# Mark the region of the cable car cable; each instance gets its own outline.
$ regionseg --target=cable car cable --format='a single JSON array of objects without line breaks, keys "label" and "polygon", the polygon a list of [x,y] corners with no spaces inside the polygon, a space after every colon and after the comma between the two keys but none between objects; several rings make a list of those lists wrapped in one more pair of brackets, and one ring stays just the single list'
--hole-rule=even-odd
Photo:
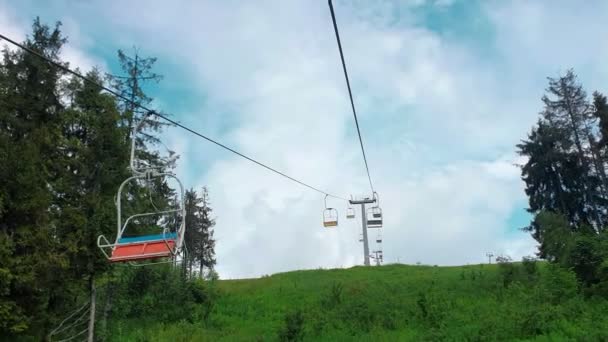
[{"label": "cable car cable", "polygon": [[328,0],[328,4],[330,9],[333,25],[336,37],[340,55],[342,65],[345,77],[349,95],[350,101],[355,122],[356,126],[361,149],[369,182],[372,193],[374,193],[374,190],[366,156],[359,125],[354,102],[351,88],[348,75],[344,56],[339,34],[332,1],[333,0]]},{"label": "cable car cable", "polygon": [[142,109],[172,124],[189,132],[214,144],[225,149],[266,169],[310,189],[325,195],[347,201],[348,199],[329,193],[313,186],[307,184],[284,173],[262,163],[235,150],[223,144],[181,124],[154,110],[133,101],[120,93],[94,81],[91,79],[57,62],[52,60],[45,56],[11,39],[0,33],[0,38],[18,47],[23,50],[40,58],[60,69],[94,85],[121,99]]}]

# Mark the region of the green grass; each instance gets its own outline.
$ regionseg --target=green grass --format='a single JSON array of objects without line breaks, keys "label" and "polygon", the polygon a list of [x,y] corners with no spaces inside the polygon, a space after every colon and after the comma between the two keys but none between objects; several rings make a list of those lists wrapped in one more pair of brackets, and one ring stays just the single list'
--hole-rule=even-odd
[{"label": "green grass", "polygon": [[217,294],[213,308],[207,319],[195,310],[189,320],[178,322],[147,322],[143,320],[127,320],[112,323],[112,340],[120,341],[273,341],[290,336],[308,341],[468,341],[516,340],[521,341],[608,341],[608,302],[599,298],[584,299],[578,295],[570,273],[558,271],[541,263],[539,276],[527,276],[520,264],[513,264],[515,271],[514,282],[504,287],[504,274],[497,265],[480,265],[453,267],[390,265],[378,267],[356,267],[344,269],[298,271],[278,274],[257,279],[218,281],[212,286]]}]

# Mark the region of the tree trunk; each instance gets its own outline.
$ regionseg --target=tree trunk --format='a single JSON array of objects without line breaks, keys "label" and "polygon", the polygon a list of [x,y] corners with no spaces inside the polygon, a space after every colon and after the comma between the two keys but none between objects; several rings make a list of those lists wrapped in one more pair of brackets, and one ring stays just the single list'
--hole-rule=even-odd
[{"label": "tree trunk", "polygon": [[101,328],[102,336],[105,338],[107,331],[107,322],[109,318],[111,310],[113,303],[113,295],[115,288],[116,283],[112,279],[107,287],[107,292],[104,306],[103,310],[103,314],[101,322]]},{"label": "tree trunk", "polygon": [[94,342],[95,317],[96,307],[96,291],[94,282],[94,278],[95,277],[91,276],[89,281],[90,287],[90,314],[88,326],[88,335],[87,342]]}]

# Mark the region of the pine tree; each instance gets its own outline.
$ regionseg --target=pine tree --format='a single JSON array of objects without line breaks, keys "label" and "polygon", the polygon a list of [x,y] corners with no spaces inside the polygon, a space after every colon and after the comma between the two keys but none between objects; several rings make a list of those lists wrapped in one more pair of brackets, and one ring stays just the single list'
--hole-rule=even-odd
[{"label": "pine tree", "polygon": [[607,193],[604,168],[597,147],[597,140],[593,128],[595,124],[590,111],[591,106],[587,98],[586,92],[578,82],[573,70],[569,70],[565,75],[555,79],[549,77],[549,86],[547,90],[547,95],[543,96],[545,108],[542,113],[543,117],[551,126],[564,132],[563,146],[564,150],[577,156],[579,167],[579,173],[575,177],[579,178],[584,189],[583,196],[589,224],[599,230],[604,224],[606,213],[604,209],[606,202]]},{"label": "pine tree", "polygon": [[604,157],[606,156],[606,149],[608,146],[608,101],[606,97],[602,94],[598,92],[593,92],[593,116],[599,120],[599,126],[600,138],[598,144],[599,149],[601,150]]},{"label": "pine tree", "polygon": [[[121,118],[115,98],[109,94],[103,93],[99,87],[74,77],[64,84],[64,94],[70,100],[62,117],[63,139],[60,143],[62,155],[56,162],[64,171],[61,186],[57,188],[57,193],[55,207],[60,208],[56,214],[56,225],[63,245],[72,247],[65,249],[70,261],[69,275],[72,284],[78,284],[82,287],[88,287],[89,295],[93,296],[95,292],[95,277],[109,268],[107,261],[99,251],[96,244],[98,235],[113,236],[116,230],[116,213],[114,205],[115,193],[121,182],[128,176],[127,169],[129,152],[125,137],[127,130],[121,127],[119,123]],[[94,70],[85,75],[97,83],[101,83],[102,79],[98,71]]]},{"label": "pine tree", "polygon": [[185,242],[188,253],[185,266],[189,274],[194,274],[194,266],[199,265],[198,276],[203,277],[205,268],[210,272],[216,264],[214,248],[215,242],[212,229],[215,223],[211,216],[212,209],[210,207],[208,190],[203,186],[200,197],[194,189],[188,190],[185,195],[186,215],[186,227]]},{"label": "pine tree", "polygon": [[[126,54],[122,50],[118,50],[118,59],[124,75],[117,75],[107,74],[106,76],[112,87],[130,101],[121,101],[120,107],[123,114],[124,120],[123,125],[127,127],[131,128],[142,119],[146,120],[144,127],[142,137],[138,137],[138,144],[141,145],[147,142],[153,142],[157,144],[158,140],[155,135],[145,132],[152,132],[159,133],[164,125],[154,117],[146,116],[147,113],[139,106],[146,106],[150,104],[152,100],[145,92],[143,88],[146,82],[152,82],[157,83],[162,80],[163,76],[151,71],[158,58],[152,57],[144,57],[140,56],[138,50],[134,48],[134,55],[130,56]],[[125,136],[128,142],[131,138],[131,131]]]},{"label": "pine tree", "polygon": [[605,224],[607,220],[606,208],[608,196],[608,183],[606,179],[605,165],[607,160],[606,141],[608,122],[608,114],[605,96],[595,92],[593,98],[593,106],[588,100],[585,92],[572,71],[568,71],[565,75],[556,79],[549,78],[548,94],[543,97],[544,109],[538,122],[526,139],[517,145],[519,154],[528,158],[522,169],[522,178],[526,185],[526,193],[529,199],[528,211],[535,215],[530,225],[526,228],[539,243],[539,256],[548,260],[573,269],[581,282],[589,287],[602,280],[598,269],[604,260],[601,244]]},{"label": "pine tree", "polygon": [[[0,271],[0,334],[10,334],[38,328],[45,329],[49,321],[49,315],[45,314],[61,304],[59,294],[53,290],[65,284],[62,278],[67,262],[61,251],[62,246],[52,221],[52,204],[56,189],[62,173],[55,163],[59,153],[56,142],[61,140],[61,113],[63,109],[57,85],[64,72],[37,57],[22,51],[11,51],[4,49],[0,75],[0,154],[2,158],[0,170],[0,190],[2,201],[0,225]],[[52,29],[36,19],[33,24],[32,34],[23,44],[50,59],[59,62],[60,49],[66,40],[60,33],[60,22]]]},{"label": "pine tree", "polygon": [[215,220],[211,218],[211,214],[212,210],[210,206],[211,205],[207,188],[203,187],[201,192],[202,204],[203,205],[201,214],[202,218],[202,236],[203,238],[199,240],[198,248],[195,249],[196,254],[199,265],[199,274],[202,278],[204,275],[204,268],[206,267],[209,274],[213,273],[216,262],[215,255],[215,243],[213,227],[215,226]]},{"label": "pine tree", "polygon": [[[95,292],[95,280],[111,268],[96,246],[98,234],[114,237],[116,229],[115,195],[120,183],[131,175],[128,168],[130,140],[138,140],[138,158],[149,165],[160,166],[161,171],[172,169],[154,148],[157,131],[162,126],[150,124],[143,136],[132,137],[129,120],[134,120],[137,106],[129,102],[119,102],[96,85],[67,75],[60,69],[38,57],[21,50],[12,51],[4,49],[0,66],[0,337],[42,340],[62,316]],[[158,178],[153,181],[132,184],[125,192],[133,204],[127,207],[133,213],[175,207],[177,200],[166,179]],[[57,63],[62,63],[59,57],[61,48],[66,41],[61,33],[59,23],[52,29],[35,19],[31,36],[26,40],[25,45]],[[154,59],[145,59],[130,66],[144,71],[129,70],[132,77],[125,79],[124,91],[131,91],[136,103],[149,103],[138,82],[149,75]],[[136,222],[136,229],[148,229],[159,222],[154,219]],[[91,70],[86,76],[98,84],[103,82],[98,70]],[[106,321],[112,305],[104,306],[102,321]],[[160,225],[171,224],[172,219],[165,219]],[[110,290],[107,304],[111,304],[113,296]]]},{"label": "pine tree", "polygon": [[[600,177],[603,190],[603,197],[602,208],[606,208],[608,205],[608,176],[606,170],[606,162],[608,159],[608,104],[606,97],[597,91],[593,93],[593,104],[590,119],[597,119],[598,132],[596,137],[592,134],[589,135],[590,142],[594,157],[595,164]],[[591,128],[590,131],[594,131]]]},{"label": "pine tree", "polygon": [[[106,74],[106,78],[112,87],[130,101],[119,100],[119,109],[121,113],[121,126],[128,131],[124,139],[131,145],[131,140],[135,139],[136,148],[135,155],[135,167],[153,167],[162,172],[168,171],[175,166],[167,164],[167,160],[157,151],[156,146],[164,146],[157,136],[167,124],[161,122],[154,115],[150,115],[139,107],[151,104],[152,99],[145,92],[144,87],[147,82],[157,83],[162,80],[162,76],[152,71],[157,59],[153,57],[142,57],[135,48],[134,55],[130,56],[119,49],[118,58],[123,74],[119,75]],[[125,192],[125,196],[134,199],[125,203],[124,211],[125,215],[167,209],[175,206],[175,191],[170,188],[166,180],[157,178],[149,181],[142,181],[128,185]],[[140,234],[152,229],[156,224],[156,218],[140,219],[139,225],[135,224],[131,232]],[[134,129],[142,119],[144,123],[139,132],[134,132]],[[166,151],[171,155],[174,151]],[[175,221],[166,221],[173,224]]]}]

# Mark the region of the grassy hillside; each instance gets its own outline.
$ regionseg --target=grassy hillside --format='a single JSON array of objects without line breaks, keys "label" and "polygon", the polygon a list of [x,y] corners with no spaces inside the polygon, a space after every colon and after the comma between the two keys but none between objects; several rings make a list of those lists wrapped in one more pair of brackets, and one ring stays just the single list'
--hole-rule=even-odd
[{"label": "grassy hillside", "polygon": [[510,340],[559,341],[563,340],[608,341],[608,301],[594,297],[586,299],[578,294],[576,281],[572,273],[546,264],[523,265],[518,263],[503,265],[480,265],[453,267],[390,265],[379,267],[356,267],[348,269],[300,271],[278,274],[257,279],[216,281],[208,290],[214,294],[213,307],[207,316],[194,310],[191,320],[171,323],[138,321],[121,321],[112,323],[114,341],[265,341],[297,339],[309,340],[362,341]]}]

